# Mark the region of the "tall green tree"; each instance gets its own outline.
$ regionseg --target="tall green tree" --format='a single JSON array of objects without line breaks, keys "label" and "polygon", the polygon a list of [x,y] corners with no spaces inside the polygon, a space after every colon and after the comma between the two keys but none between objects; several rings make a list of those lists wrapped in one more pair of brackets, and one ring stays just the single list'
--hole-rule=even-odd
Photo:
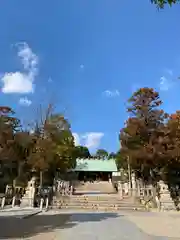
[{"label": "tall green tree", "polygon": [[116,154],[116,157],[115,157],[117,168],[119,169],[123,168],[125,171],[128,167],[128,164],[127,159],[125,155],[123,155],[123,152],[122,154],[120,149]]},{"label": "tall green tree", "polygon": [[98,149],[96,152],[96,157],[100,159],[102,158],[103,159],[108,158],[108,154],[109,156],[108,152],[104,149]]},{"label": "tall green tree", "polygon": [[113,152],[112,152],[108,155],[108,159],[115,159],[117,154]]},{"label": "tall green tree", "polygon": [[91,156],[91,155],[88,148],[84,146],[76,146],[75,149],[75,154],[76,158],[82,158],[83,159],[92,157]]}]

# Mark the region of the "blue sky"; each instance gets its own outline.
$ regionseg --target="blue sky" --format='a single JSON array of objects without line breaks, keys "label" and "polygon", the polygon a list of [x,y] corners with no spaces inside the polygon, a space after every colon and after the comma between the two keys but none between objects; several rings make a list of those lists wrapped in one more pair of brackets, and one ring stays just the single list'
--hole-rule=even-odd
[{"label": "blue sky", "polygon": [[156,7],[147,0],[128,1],[120,0],[77,0],[45,1],[39,0],[23,1],[1,0],[0,17],[1,40],[0,45],[0,65],[1,105],[10,105],[16,112],[17,116],[23,119],[24,124],[31,122],[37,117],[37,109],[41,103],[46,106],[48,102],[54,102],[56,110],[65,113],[71,123],[73,132],[77,142],[86,145],[93,151],[100,147],[105,148],[109,151],[116,151],[119,147],[118,135],[127,117],[126,108],[126,101],[136,88],[145,86],[157,88],[164,103],[163,106],[166,111],[172,112],[180,108],[180,82],[176,79],[180,74],[180,32],[179,28],[180,16],[180,6],[167,7],[161,11],[157,11]]}]

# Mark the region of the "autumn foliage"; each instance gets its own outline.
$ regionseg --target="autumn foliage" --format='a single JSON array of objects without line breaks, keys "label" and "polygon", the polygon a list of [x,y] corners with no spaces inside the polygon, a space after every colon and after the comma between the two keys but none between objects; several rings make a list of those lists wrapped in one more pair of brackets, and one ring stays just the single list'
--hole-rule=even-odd
[{"label": "autumn foliage", "polygon": [[[74,141],[69,122],[63,115],[54,113],[50,104],[43,115],[42,113],[40,119],[36,121],[34,128],[29,131],[25,129],[21,125],[19,120],[15,117],[12,109],[8,107],[0,107],[0,151],[1,171],[1,175],[4,175],[3,179],[9,177],[8,184],[16,178],[21,178],[26,175],[26,179],[34,170],[38,174],[41,172],[49,172],[53,176],[57,170],[63,172],[74,166],[76,157],[74,154],[75,150]],[[13,171],[9,172],[10,170],[14,169]]]},{"label": "autumn foliage", "polygon": [[[180,170],[180,112],[178,111],[170,116],[161,109],[162,102],[157,91],[151,88],[142,88],[137,90],[128,101],[129,104],[127,110],[130,117],[129,117],[120,133],[121,150],[121,154],[125,159],[129,158],[132,169],[136,172],[137,176],[143,178],[144,181],[151,182],[156,182],[160,178],[168,177],[166,175],[176,175]],[[172,170],[176,169],[176,171]]]}]

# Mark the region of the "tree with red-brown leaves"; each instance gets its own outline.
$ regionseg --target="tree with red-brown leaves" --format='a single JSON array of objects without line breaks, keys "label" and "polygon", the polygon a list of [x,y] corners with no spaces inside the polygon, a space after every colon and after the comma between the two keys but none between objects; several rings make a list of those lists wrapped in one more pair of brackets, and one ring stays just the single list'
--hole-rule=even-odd
[{"label": "tree with red-brown leaves", "polygon": [[176,113],[171,115],[170,116],[168,121],[166,125],[166,134],[162,142],[162,145],[163,143],[165,149],[165,153],[167,157],[166,162],[164,162],[164,170],[167,174],[168,171],[170,173],[171,170],[176,172],[179,176],[180,178],[180,111],[176,111]]},{"label": "tree with red-brown leaves", "polygon": [[61,114],[55,114],[51,104],[49,104],[44,114],[41,111],[41,115],[35,125],[34,132],[31,132],[22,128],[21,128],[19,120],[13,116],[14,114],[11,108],[7,107],[0,107],[0,159],[2,163],[7,166],[8,164],[8,171],[13,168],[15,168],[15,173],[12,175],[11,173],[12,180],[16,179],[18,182],[22,182],[22,179],[27,179],[27,173],[31,172],[31,170],[35,170],[37,173],[50,172],[53,176],[58,168],[62,171],[72,168],[75,164],[75,152],[74,139],[70,127],[68,120]]},{"label": "tree with red-brown leaves", "polygon": [[120,134],[121,148],[121,153],[129,158],[131,166],[136,172],[138,176],[144,179],[144,181],[151,181],[156,179],[156,175],[161,167],[161,155],[162,149],[161,140],[164,136],[165,132],[164,126],[164,122],[167,116],[162,109],[158,108],[161,106],[162,102],[159,97],[158,92],[151,88],[142,88],[137,90],[128,101],[129,105],[127,109],[130,116],[126,123],[125,127],[121,130]]},{"label": "tree with red-brown leaves", "polygon": [[170,115],[168,120],[166,123],[165,127],[164,136],[161,141],[161,159],[163,159],[162,163],[161,161],[162,166],[161,171],[161,176],[164,181],[168,184],[172,199],[173,199],[175,204],[178,209],[178,205],[180,200],[180,191],[179,193],[180,185],[180,111],[176,111],[176,113]]}]

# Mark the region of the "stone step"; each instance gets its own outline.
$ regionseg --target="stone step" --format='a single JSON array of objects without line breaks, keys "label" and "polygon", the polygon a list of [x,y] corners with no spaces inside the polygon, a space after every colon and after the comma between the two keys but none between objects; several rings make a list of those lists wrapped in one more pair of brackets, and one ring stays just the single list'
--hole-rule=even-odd
[{"label": "stone step", "polygon": [[71,201],[79,201],[83,202],[92,201],[107,201],[105,202],[109,201],[107,202],[111,201],[115,202],[113,201],[120,201],[121,200],[120,196],[119,198],[109,199],[107,199],[103,198],[105,199],[101,198],[100,199],[92,198],[85,198],[87,199],[79,198],[81,199],[76,198],[78,199],[74,198],[72,200],[72,198],[68,200]]},{"label": "stone step", "polygon": [[69,201],[61,201],[64,202],[79,203],[94,203],[105,204],[112,203],[110,204],[115,204],[123,201],[119,200],[110,201],[98,200],[100,201],[93,200],[83,201],[75,200],[71,200]]},{"label": "stone step", "polygon": [[54,204],[59,202],[63,202],[70,203],[70,202],[73,203],[82,203],[80,204],[87,203],[95,203],[104,204],[102,203],[106,204],[110,203],[115,204],[121,202],[124,204],[124,203],[126,204],[130,204],[135,203],[127,200],[124,200],[126,201],[119,199],[115,199],[110,201],[108,200],[91,200],[93,199],[89,200],[83,200],[73,199],[69,199],[67,200],[59,200],[53,201]]},{"label": "stone step", "polygon": [[133,201],[135,200],[128,197],[123,197],[123,200],[120,196],[118,197],[74,197],[72,196],[67,198],[66,197],[58,198],[54,199],[54,202],[61,202],[59,201],[66,202],[71,202],[69,201],[74,202],[72,201],[77,202],[118,202],[120,201],[131,203],[135,202]]},{"label": "stone step", "polygon": [[121,208],[125,209],[132,208],[130,209],[137,208],[143,209],[145,208],[144,206],[133,204],[135,205],[128,205],[114,204],[116,205],[112,204],[107,204],[103,205],[95,204],[65,204],[61,205],[58,205],[62,208],[66,207],[71,208],[77,207],[82,208],[114,208],[116,209]]},{"label": "stone step", "polygon": [[85,191],[96,191],[94,190],[98,191],[97,190],[101,191],[114,192],[115,190],[112,184],[113,183],[103,182],[96,182],[92,183],[87,183],[79,185],[75,187],[76,191],[76,192],[84,190]]},{"label": "stone step", "polygon": [[74,199],[97,199],[95,200],[103,199],[107,200],[106,199],[108,200],[115,199],[119,199],[120,197],[120,195],[113,195],[101,196],[97,195],[99,196],[95,195],[84,195],[76,196],[78,195],[73,195],[69,198]]},{"label": "stone step", "polygon": [[[73,205],[67,205],[65,206],[60,206],[57,208],[64,209],[74,209],[72,210],[78,209],[95,210],[115,210],[113,211],[122,210],[132,210],[147,211],[143,206],[115,206],[117,207],[111,206],[89,206]],[[53,209],[58,207],[52,206],[51,208]]]},{"label": "stone step", "polygon": [[61,204],[57,204],[58,207],[58,205],[71,206],[76,206],[74,205],[83,206],[103,206],[108,207],[106,206],[119,207],[124,207],[128,206],[137,207],[142,207],[140,206],[144,207],[143,205],[137,204],[133,204],[117,203],[113,204],[115,203],[108,203],[104,204],[100,203],[102,204],[96,203],[85,203],[87,204],[79,203],[63,203]]},{"label": "stone step", "polygon": [[97,199],[99,200],[95,199],[74,199],[60,200],[58,201],[71,202],[83,202],[81,203],[85,202],[83,203],[89,202],[93,202],[106,203],[110,202],[111,203],[121,202],[128,203],[132,203],[136,202],[128,199],[124,199],[118,198],[120,199]]},{"label": "stone step", "polygon": [[58,205],[64,206],[62,205],[67,206],[67,205],[70,206],[78,205],[83,206],[123,206],[121,207],[128,206],[132,206],[134,207],[141,206],[145,207],[143,205],[135,203],[130,203],[132,204],[128,203],[121,202],[111,203],[107,203],[91,202],[86,203],[74,202],[66,202],[62,203],[52,204],[54,206],[60,206]]},{"label": "stone step", "polygon": [[80,208],[95,209],[93,208],[100,209],[109,209],[107,208],[114,209],[145,209],[144,205],[140,204],[138,201],[134,201],[134,199],[132,198],[127,197],[121,200],[114,199],[114,201],[113,201],[109,199],[103,200],[98,200],[98,201],[93,199],[87,200],[89,201],[82,199],[72,199],[74,198],[69,199],[66,201],[60,201],[56,203],[54,201],[53,207],[56,208],[66,208],[75,209]]}]

